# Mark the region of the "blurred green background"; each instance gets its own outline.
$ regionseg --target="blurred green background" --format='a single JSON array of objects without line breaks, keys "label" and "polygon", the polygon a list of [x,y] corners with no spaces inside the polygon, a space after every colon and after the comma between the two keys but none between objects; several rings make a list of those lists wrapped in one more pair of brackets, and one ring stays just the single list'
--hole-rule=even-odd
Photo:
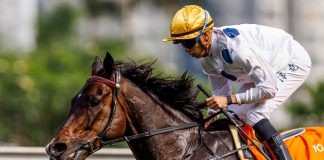
[{"label": "blurred green background", "polygon": [[[313,61],[316,66],[323,63],[316,53],[320,52],[314,44],[321,44],[324,39],[321,33],[317,33],[318,40],[306,35],[311,33],[307,31],[300,33],[297,26],[293,27],[296,22],[296,16],[286,18],[275,14],[288,8],[290,15],[301,10],[297,7],[289,10],[290,0],[286,0],[286,6],[279,8],[273,4],[271,12],[262,18],[257,15],[260,8],[255,9],[257,2],[251,0],[250,5],[244,4],[240,10],[223,1],[179,1],[175,2],[171,0],[161,1],[139,1],[125,0],[119,1],[109,0],[105,1],[94,0],[74,0],[68,3],[61,1],[55,1],[33,0],[36,10],[31,23],[33,36],[31,45],[22,45],[12,37],[20,29],[12,28],[13,32],[6,34],[8,29],[0,28],[0,76],[0,145],[43,146],[49,142],[66,117],[70,107],[70,101],[72,97],[83,85],[86,79],[90,74],[90,66],[95,56],[103,57],[106,51],[110,51],[115,59],[122,60],[133,59],[137,60],[145,58],[148,60],[157,59],[156,67],[158,72],[162,72],[167,75],[177,76],[187,69],[197,79],[196,83],[201,83],[210,91],[206,77],[201,73],[199,64],[186,56],[181,48],[161,41],[163,37],[168,35],[169,23],[175,11],[185,4],[197,4],[209,9],[216,22],[217,26],[235,23],[259,23],[284,28],[294,35],[309,50],[313,52],[311,56],[317,58]],[[274,118],[277,123],[288,123],[279,129],[285,129],[304,126],[322,125],[324,120],[324,83],[320,74],[315,72],[310,74],[311,79],[285,104],[285,110],[278,115],[284,115],[283,119]],[[6,28],[4,17],[15,22],[15,16],[2,11],[0,15],[0,24]],[[7,0],[0,0],[0,4],[6,4]],[[17,4],[24,5],[23,1],[17,0]],[[233,0],[239,7],[242,2]],[[154,10],[158,8],[158,12],[149,12]],[[117,146],[125,147],[125,143]],[[221,9],[225,7],[229,10]],[[255,10],[251,11],[251,7]]]}]

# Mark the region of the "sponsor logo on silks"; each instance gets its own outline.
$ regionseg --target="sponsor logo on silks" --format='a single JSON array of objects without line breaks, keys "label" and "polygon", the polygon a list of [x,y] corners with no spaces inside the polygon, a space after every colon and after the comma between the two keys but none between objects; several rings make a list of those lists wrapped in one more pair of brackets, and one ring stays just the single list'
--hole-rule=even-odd
[{"label": "sponsor logo on silks", "polygon": [[225,28],[224,30],[223,28],[223,33],[224,31],[225,35],[231,38],[233,38],[239,35],[240,34],[238,30],[234,28]]},{"label": "sponsor logo on silks", "polygon": [[224,77],[233,81],[236,81],[238,79],[234,76],[229,74],[224,71],[221,71],[221,75]]},{"label": "sponsor logo on silks", "polygon": [[282,82],[285,82],[287,79],[286,74],[282,72],[278,72],[277,74],[277,78]]},{"label": "sponsor logo on silks", "polygon": [[299,69],[299,67],[293,64],[288,64],[289,70],[292,72],[294,72]]},{"label": "sponsor logo on silks", "polygon": [[233,62],[233,61],[231,57],[230,53],[228,49],[224,49],[221,51],[222,57],[224,60],[226,62],[230,64],[234,63]]}]

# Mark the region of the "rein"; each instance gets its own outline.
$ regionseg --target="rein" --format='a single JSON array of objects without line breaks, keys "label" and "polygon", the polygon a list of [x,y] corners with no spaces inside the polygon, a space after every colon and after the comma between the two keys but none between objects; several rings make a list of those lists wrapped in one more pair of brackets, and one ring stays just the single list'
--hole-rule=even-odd
[{"label": "rein", "polygon": [[199,124],[195,122],[196,123],[190,123],[179,126],[175,126],[158,129],[156,130],[148,131],[138,134],[130,136],[125,136],[121,138],[111,140],[107,141],[104,142],[103,145],[112,145],[116,143],[118,143],[123,141],[130,142],[132,140],[140,139],[150,137],[155,135],[162,134],[178,130],[181,130],[195,127],[199,126]]}]

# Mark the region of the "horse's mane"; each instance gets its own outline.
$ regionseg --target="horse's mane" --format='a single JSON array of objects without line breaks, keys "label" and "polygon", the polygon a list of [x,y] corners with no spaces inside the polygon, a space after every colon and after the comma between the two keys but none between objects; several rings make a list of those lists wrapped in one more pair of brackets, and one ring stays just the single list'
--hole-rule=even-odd
[{"label": "horse's mane", "polygon": [[174,78],[162,76],[161,74],[153,74],[153,69],[152,65],[156,62],[155,61],[147,63],[131,61],[129,62],[118,62],[117,64],[121,69],[122,75],[131,81],[139,87],[144,91],[148,93],[152,93],[157,96],[160,101],[167,104],[173,108],[181,111],[187,115],[193,120],[198,121],[202,119],[202,115],[200,111],[196,109],[197,103],[195,102],[198,92],[196,89],[193,89],[193,83],[194,79],[189,75],[185,71],[180,77]]}]

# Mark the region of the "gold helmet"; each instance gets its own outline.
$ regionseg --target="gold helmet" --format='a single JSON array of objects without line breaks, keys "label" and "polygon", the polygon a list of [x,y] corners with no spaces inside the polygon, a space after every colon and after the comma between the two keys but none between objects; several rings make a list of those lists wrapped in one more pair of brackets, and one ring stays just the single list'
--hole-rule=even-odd
[{"label": "gold helmet", "polygon": [[196,5],[186,5],[178,11],[177,12],[173,18],[170,27],[170,35],[172,36],[164,38],[163,41],[174,41],[191,39],[196,38],[196,41],[198,41],[201,35],[207,30],[211,29],[214,25],[212,18],[209,14],[209,12]]}]

